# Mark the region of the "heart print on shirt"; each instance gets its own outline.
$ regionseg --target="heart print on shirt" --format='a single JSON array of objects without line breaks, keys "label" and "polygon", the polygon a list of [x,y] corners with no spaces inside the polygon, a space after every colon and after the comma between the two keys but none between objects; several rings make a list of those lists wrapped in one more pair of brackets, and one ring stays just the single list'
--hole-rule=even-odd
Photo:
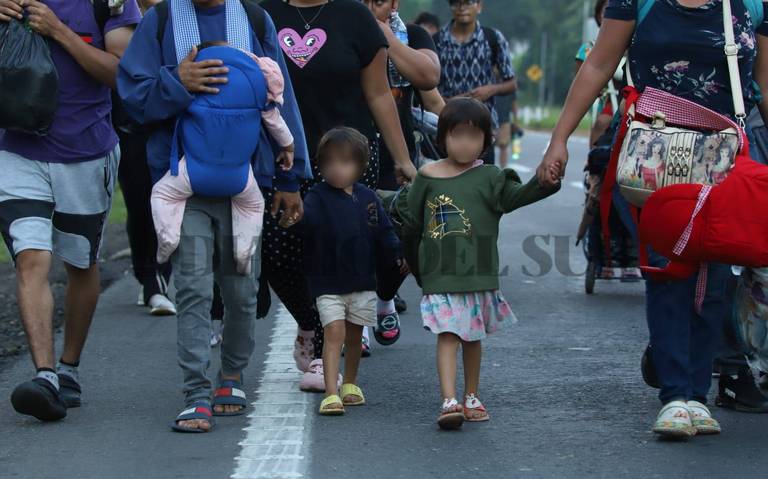
[{"label": "heart print on shirt", "polygon": [[278,37],[280,45],[285,54],[300,68],[304,68],[309,62],[320,50],[325,44],[327,40],[327,34],[323,29],[317,28],[308,31],[303,37],[293,29],[289,28],[284,28],[278,33]]}]

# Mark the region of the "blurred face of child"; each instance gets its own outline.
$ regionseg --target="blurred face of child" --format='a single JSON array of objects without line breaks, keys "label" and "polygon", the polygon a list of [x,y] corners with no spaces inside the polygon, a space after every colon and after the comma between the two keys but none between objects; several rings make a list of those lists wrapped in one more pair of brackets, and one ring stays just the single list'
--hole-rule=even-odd
[{"label": "blurred face of child", "polygon": [[359,160],[355,157],[351,148],[340,146],[332,148],[324,162],[321,169],[321,173],[326,182],[335,188],[340,189],[345,189],[354,185],[360,178],[362,174]]},{"label": "blurred face of child", "polygon": [[447,134],[445,140],[446,152],[449,159],[461,164],[467,164],[472,163],[478,159],[482,154],[485,141],[485,136],[483,130],[470,124],[463,123],[458,125]]}]

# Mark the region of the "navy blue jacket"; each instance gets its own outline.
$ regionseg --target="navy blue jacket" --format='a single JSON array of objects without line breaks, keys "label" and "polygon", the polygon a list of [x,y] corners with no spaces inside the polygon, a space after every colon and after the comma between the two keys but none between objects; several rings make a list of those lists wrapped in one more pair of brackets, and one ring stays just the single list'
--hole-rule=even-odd
[{"label": "navy blue jacket", "polygon": [[310,292],[313,298],[325,295],[339,295],[365,291],[375,291],[377,286],[376,269],[377,264],[391,264],[402,257],[400,243],[392,224],[375,192],[361,184],[355,184],[352,195],[322,182],[317,184],[309,191],[304,200],[305,215],[298,226],[304,235],[304,264]]}]

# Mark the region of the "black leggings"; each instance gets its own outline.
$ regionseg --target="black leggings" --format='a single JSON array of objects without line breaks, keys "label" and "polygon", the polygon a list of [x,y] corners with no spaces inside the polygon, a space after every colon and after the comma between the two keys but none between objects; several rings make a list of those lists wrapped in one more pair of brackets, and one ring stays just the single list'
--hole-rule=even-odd
[{"label": "black leggings", "polygon": [[[265,192],[266,210],[264,224],[262,250],[262,278],[267,281],[278,297],[298,323],[300,330],[315,332],[313,342],[315,358],[321,358],[324,340],[324,333],[314,301],[309,292],[303,268],[303,246],[301,236],[288,229],[281,228],[278,223],[281,212],[276,219],[269,214],[273,196],[271,192]],[[378,181],[379,166],[378,161],[378,144],[372,140],[370,162],[361,182],[375,191]],[[301,186],[301,194],[303,198],[309,190],[320,178],[319,172],[313,167],[315,179],[307,181]]]},{"label": "black leggings", "polygon": [[157,243],[150,203],[152,184],[146,154],[147,135],[143,133],[128,133],[118,130],[120,140],[121,156],[118,177],[125,203],[127,214],[126,228],[130,247],[134,275],[143,287],[145,304],[155,294],[166,295],[171,273],[171,264],[158,265],[156,260]]}]

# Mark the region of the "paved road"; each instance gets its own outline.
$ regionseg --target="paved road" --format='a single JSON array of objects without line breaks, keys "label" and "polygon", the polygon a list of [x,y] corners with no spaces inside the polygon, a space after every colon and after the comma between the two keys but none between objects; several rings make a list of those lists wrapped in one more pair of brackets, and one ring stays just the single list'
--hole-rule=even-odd
[{"label": "paved road", "polygon": [[[314,414],[320,397],[294,392],[299,375],[291,368],[290,345],[294,328],[290,317],[278,307],[270,320],[258,323],[259,342],[246,385],[255,404],[248,418],[221,418],[214,433],[206,435],[171,434],[167,426],[181,405],[180,375],[175,362],[175,320],[150,318],[132,305],[136,287],[130,278],[119,282],[104,295],[82,365],[87,403],[59,424],[44,424],[15,415],[7,402],[0,412],[0,478],[316,478],[506,478],[765,477],[768,461],[765,434],[768,418],[715,410],[726,432],[720,437],[701,437],[687,443],[659,442],[648,431],[658,406],[654,391],[643,386],[636,366],[647,336],[643,320],[643,285],[598,283],[596,296],[588,297],[583,294],[583,277],[561,273],[584,271],[585,261],[578,250],[570,245],[581,212],[580,163],[586,151],[585,142],[574,139],[571,149],[574,160],[560,195],[506,217],[501,244],[503,263],[509,267],[502,286],[521,322],[486,341],[481,393],[493,418],[489,424],[468,425],[459,433],[437,432],[434,420],[440,402],[434,363],[434,337],[421,329],[417,309],[419,293],[412,282],[403,289],[412,309],[403,316],[404,337],[394,347],[375,347],[373,357],[363,361],[361,383],[369,399],[369,406],[351,410],[344,418],[320,418]],[[0,373],[0,398],[7,398],[13,386],[31,373],[26,356]],[[547,142],[544,134],[528,134],[520,174],[528,178]],[[538,239],[532,256],[522,249],[525,239],[537,235],[550,237]],[[540,269],[542,258],[552,258],[552,270],[539,277]]]}]

